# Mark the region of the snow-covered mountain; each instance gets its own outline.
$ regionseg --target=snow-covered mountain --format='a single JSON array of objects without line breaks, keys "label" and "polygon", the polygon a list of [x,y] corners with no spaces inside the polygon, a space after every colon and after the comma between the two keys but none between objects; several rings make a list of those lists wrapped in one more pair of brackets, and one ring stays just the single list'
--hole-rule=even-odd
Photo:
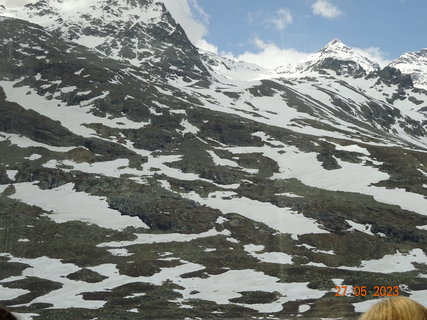
[{"label": "snow-covered mountain", "polygon": [[427,90],[427,48],[419,51],[406,53],[397,59],[390,63],[390,66],[399,69],[402,73],[410,75],[413,81],[415,86],[423,89]]},{"label": "snow-covered mountain", "polygon": [[359,50],[354,49],[349,47],[340,41],[341,40],[334,39],[319,51],[307,57],[298,63],[277,68],[276,72],[283,75],[291,75],[295,76],[308,71],[319,70],[324,70],[326,69],[335,71],[339,75],[346,75],[354,77],[358,77],[365,76],[370,73],[380,69],[379,64],[371,59],[368,55]]},{"label": "snow-covered mountain", "polygon": [[[345,298],[335,298],[336,286],[366,286],[371,294],[377,285],[398,286],[401,293],[421,302],[425,299],[427,252],[427,92],[413,87],[417,80],[390,65],[383,68],[356,50],[334,41],[291,71],[280,73],[197,50],[163,5],[152,1],[76,1],[42,0],[18,9],[1,8],[0,27],[0,302],[27,319],[149,319],[354,318],[373,302],[350,294]],[[335,308],[331,315],[331,298]]]},{"label": "snow-covered mountain", "polygon": [[175,21],[165,7],[163,3],[152,0],[97,0],[89,1],[67,0],[41,0],[26,5],[20,8],[0,8],[0,15],[22,19],[42,26],[53,35],[76,43],[95,50],[111,58],[126,61],[133,65],[149,68],[154,64],[161,64],[163,73],[184,75],[184,68],[194,77],[206,72],[204,66],[200,61],[198,51],[187,38],[183,29]]},{"label": "snow-covered mountain", "polygon": [[366,74],[374,71],[380,69],[379,63],[371,60],[369,56],[347,46],[339,40],[335,39],[318,52],[304,59],[303,63],[310,67],[322,67],[324,68],[328,66],[327,61],[330,59],[342,62],[348,62],[349,66],[347,72],[351,71],[357,73],[363,70]]}]

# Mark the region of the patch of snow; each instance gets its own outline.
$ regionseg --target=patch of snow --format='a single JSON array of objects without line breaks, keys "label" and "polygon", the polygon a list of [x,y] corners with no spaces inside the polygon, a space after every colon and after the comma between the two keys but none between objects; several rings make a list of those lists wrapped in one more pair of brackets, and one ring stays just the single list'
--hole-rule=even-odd
[{"label": "patch of snow", "polygon": [[[95,130],[86,127],[85,124],[96,123],[100,123],[108,127],[126,129],[137,129],[143,127],[147,123],[134,122],[124,117],[111,119],[102,117],[97,117],[90,112],[93,104],[96,100],[105,98],[110,92],[105,92],[101,95],[92,99],[83,102],[79,105],[73,106],[68,106],[60,100],[55,99],[49,100],[44,97],[39,95],[30,87],[26,86],[18,87],[14,87],[15,82],[7,81],[0,81],[0,86],[2,86],[6,94],[8,101],[17,103],[27,110],[32,110],[53,120],[59,121],[63,127],[68,129],[75,134],[87,137],[92,137],[96,134]],[[25,94],[29,91],[33,93],[29,96]]]},{"label": "patch of snow", "polygon": [[13,145],[15,145],[21,148],[39,147],[47,149],[51,151],[58,152],[67,152],[77,147],[59,147],[53,146],[38,142],[24,136],[15,134],[7,133],[0,132],[0,142],[4,141],[8,141]]},{"label": "patch of snow", "polygon": [[260,246],[251,244],[250,245],[246,245],[244,246],[244,250],[250,254],[252,256],[256,258],[262,262],[268,263],[287,264],[293,264],[291,255],[281,252],[269,252],[257,253],[260,251],[264,250],[264,246]]},{"label": "patch of snow", "polygon": [[218,217],[215,223],[219,224],[223,224],[223,223],[228,221],[229,219],[226,218],[222,216]]},{"label": "patch of snow", "polygon": [[70,221],[82,221],[91,224],[95,224],[101,227],[116,230],[122,230],[127,227],[148,228],[148,226],[137,217],[123,216],[117,211],[110,208],[105,198],[96,196],[92,196],[84,192],[77,192],[73,189],[75,184],[71,183],[49,190],[42,190],[31,182],[15,184],[16,193],[10,196],[11,198],[22,201],[28,204],[37,206],[47,211],[51,211],[53,213],[46,215],[51,219],[57,223],[62,223]]},{"label": "patch of snow", "polygon": [[[130,283],[140,282],[152,284],[158,286],[168,280],[177,283],[179,278],[182,274],[198,271],[204,269],[203,266],[187,262],[181,260],[182,264],[176,267],[170,268],[164,268],[159,272],[150,277],[132,277],[120,274],[115,264],[105,264],[87,268],[106,277],[103,281],[96,283],[90,283],[68,279],[67,276],[72,273],[79,271],[80,267],[70,263],[64,263],[59,260],[46,257],[41,257],[33,259],[29,259],[16,257],[6,254],[1,255],[11,258],[9,262],[26,264],[30,266],[23,271],[21,276],[2,280],[0,282],[4,283],[29,277],[35,277],[57,282],[62,284],[61,288],[50,292],[42,296],[36,298],[23,306],[38,303],[47,303],[52,304],[52,309],[66,309],[76,307],[90,309],[97,309],[101,308],[105,305],[106,301],[96,300],[83,300],[82,292],[109,291],[117,287]],[[12,299],[28,292],[27,290],[17,289],[7,289],[0,285],[0,299],[5,300]]]},{"label": "patch of snow", "polygon": [[18,170],[6,170],[6,173],[7,175],[10,180],[14,180],[18,172]]},{"label": "patch of snow", "polygon": [[298,247],[303,247],[312,251],[316,253],[321,253],[326,254],[335,255],[335,252],[332,250],[322,250],[304,243],[302,244],[295,245]]},{"label": "patch of snow", "polygon": [[293,193],[278,193],[274,195],[279,196],[284,196],[292,198],[304,198],[301,196],[297,195]]},{"label": "patch of snow", "polygon": [[237,167],[241,167],[234,161],[222,158],[218,157],[215,152],[211,150],[207,150],[207,151],[210,155],[216,166],[226,166]]},{"label": "patch of snow", "polygon": [[351,145],[343,146],[336,144],[335,145],[335,149],[338,150],[346,151],[351,152],[355,152],[360,153],[365,155],[370,156],[370,152],[365,148],[361,147],[357,145]]},{"label": "patch of snow", "polygon": [[[234,147],[222,148],[236,154],[243,153],[251,153],[262,152],[265,156],[274,160],[279,166],[280,172],[273,175],[273,179],[287,179],[296,178],[306,185],[333,191],[340,191],[360,193],[373,196],[377,201],[389,204],[397,205],[404,209],[426,215],[427,200],[423,195],[409,192],[403,189],[388,189],[384,187],[377,187],[371,185],[380,181],[389,179],[389,175],[373,167],[360,164],[347,162],[337,159],[337,161],[341,168],[334,170],[325,170],[317,159],[317,153],[313,152],[302,152],[293,146],[288,146],[284,148],[272,148],[267,145],[262,147]],[[284,150],[285,154],[278,153]]]},{"label": "patch of snow", "polygon": [[345,220],[347,223],[351,225],[351,227],[350,231],[354,231],[354,230],[370,235],[375,236],[375,234],[371,231],[372,227],[372,225],[366,224],[365,225],[357,223],[351,220]]},{"label": "patch of snow", "polygon": [[[289,301],[295,301],[307,299],[317,299],[325,295],[326,291],[314,290],[307,287],[308,282],[302,283],[281,283],[278,278],[270,276],[258,271],[252,270],[231,270],[224,273],[216,275],[212,275],[205,279],[199,278],[181,278],[174,281],[176,284],[185,288],[179,291],[183,294],[184,299],[199,299],[212,301],[218,304],[230,304],[230,299],[242,297],[239,292],[249,291],[278,292],[283,296],[271,303],[248,304],[234,303],[234,304],[253,309],[261,313],[271,313],[283,311],[283,304]],[[193,291],[199,291],[195,294],[189,294]]]},{"label": "patch of snow", "polygon": [[60,88],[61,92],[64,93],[69,93],[73,92],[78,89],[76,86],[66,86],[68,87],[64,87]]},{"label": "patch of snow", "polygon": [[210,193],[207,198],[203,198],[194,192],[182,194],[182,196],[212,208],[221,210],[223,214],[232,213],[237,213],[248,218],[265,224],[271,228],[283,233],[287,233],[297,235],[312,233],[329,233],[319,228],[319,224],[313,219],[308,218],[301,214],[296,213],[288,208],[280,208],[270,203],[257,201],[244,197],[237,198],[233,192],[218,192]]},{"label": "patch of snow", "polygon": [[31,161],[34,161],[39,159],[43,156],[39,154],[32,154],[31,156],[23,158]]},{"label": "patch of snow", "polygon": [[191,124],[187,119],[183,119],[180,124],[185,129],[180,131],[182,134],[191,133],[195,135],[201,130],[197,127]]},{"label": "patch of snow", "polygon": [[115,249],[107,249],[112,255],[122,257],[128,256],[132,256],[133,254],[128,252],[128,250],[124,248],[119,248]]},{"label": "patch of snow", "polygon": [[311,306],[306,304],[302,304],[304,305],[300,305],[298,308],[298,313],[302,313],[306,312],[311,309]]},{"label": "patch of snow", "polygon": [[167,243],[172,242],[188,242],[192,241],[196,239],[212,237],[218,236],[220,235],[225,236],[230,235],[230,232],[226,229],[220,232],[219,232],[214,229],[198,234],[180,234],[176,233],[142,234],[136,234],[137,239],[130,241],[118,241],[102,243],[97,245],[98,247],[119,248],[131,246],[139,244]]},{"label": "patch of snow", "polygon": [[14,299],[25,294],[30,293],[30,291],[28,290],[11,288],[5,287],[1,285],[0,286],[0,301],[5,301]]},{"label": "patch of snow", "polygon": [[409,298],[425,306],[426,299],[427,295],[427,290],[419,290],[415,291],[410,291],[409,294]]},{"label": "patch of snow", "polygon": [[355,303],[353,303],[355,313],[362,313],[366,312],[374,305],[379,302],[379,299],[373,299],[371,300],[366,300],[361,302]]},{"label": "patch of snow", "polygon": [[416,270],[413,263],[427,264],[427,257],[423,250],[416,248],[406,254],[402,253],[398,251],[393,255],[386,255],[382,258],[378,260],[365,260],[361,261],[361,266],[357,267],[345,267],[347,266],[338,267],[338,269],[351,270],[357,271],[372,272],[384,273],[403,272],[407,272],[411,271]]},{"label": "patch of snow", "polygon": [[337,279],[331,279],[335,285],[336,286],[341,286],[343,284],[344,280],[345,279],[339,279],[335,278]]},{"label": "patch of snow", "polygon": [[33,317],[40,317],[40,315],[39,314],[31,313],[20,313],[14,312],[14,315],[20,320],[33,320]]},{"label": "patch of snow", "polygon": [[94,174],[98,174],[111,177],[119,178],[123,174],[127,174],[131,175],[142,176],[142,171],[135,169],[129,167],[129,159],[117,159],[110,161],[104,161],[91,163],[85,162],[79,163],[69,160],[50,160],[43,165],[43,167],[48,168],[57,168],[63,166],[70,167],[72,168],[62,168],[63,171],[68,172],[75,170],[88,173]]}]

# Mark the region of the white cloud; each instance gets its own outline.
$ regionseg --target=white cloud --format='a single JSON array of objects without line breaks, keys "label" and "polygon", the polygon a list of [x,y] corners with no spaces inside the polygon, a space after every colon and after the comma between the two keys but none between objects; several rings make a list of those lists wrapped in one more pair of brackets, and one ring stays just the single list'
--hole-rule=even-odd
[{"label": "white cloud", "polygon": [[200,49],[218,54],[218,47],[208,42],[204,39],[200,39],[195,45]]},{"label": "white cloud", "polygon": [[291,13],[288,9],[282,8],[276,12],[276,17],[275,17],[266,21],[273,24],[279,30],[284,30],[287,26],[288,25],[292,23],[293,19]]},{"label": "white cloud", "polygon": [[191,42],[196,46],[204,50],[217,53],[217,47],[207,42],[205,37],[208,33],[207,26],[209,22],[209,16],[198,3],[197,0],[157,0],[164,3],[166,7],[176,21],[178,23],[182,26]]},{"label": "white cloud", "polygon": [[372,47],[363,49],[358,48],[354,48],[354,50],[366,55],[372,60],[378,63],[382,68],[388,65],[388,64],[392,61],[385,58],[385,54],[380,48],[376,47]]},{"label": "white cloud", "polygon": [[233,59],[247,62],[256,64],[266,68],[277,68],[277,67],[296,63],[307,57],[310,54],[308,53],[301,52],[294,49],[284,49],[280,48],[275,44],[271,42],[266,42],[258,38],[253,41],[259,50],[259,52],[251,52],[247,51],[240,55],[234,56],[229,53],[227,54],[223,53],[223,55]]},{"label": "white cloud", "polygon": [[332,19],[337,17],[341,15],[342,13],[337,7],[332,4],[327,0],[316,0],[312,7],[313,12],[315,15],[319,15],[326,18]]}]

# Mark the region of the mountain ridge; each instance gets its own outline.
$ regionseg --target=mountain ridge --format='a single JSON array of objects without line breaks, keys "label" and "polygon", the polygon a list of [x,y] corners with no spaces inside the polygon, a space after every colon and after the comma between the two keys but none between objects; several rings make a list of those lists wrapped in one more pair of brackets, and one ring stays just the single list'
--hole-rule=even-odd
[{"label": "mountain ridge", "polygon": [[[137,65],[158,58],[159,54],[152,51],[158,49],[159,44],[148,45],[149,51],[147,47],[147,38],[151,38],[150,34],[139,35],[131,32],[131,38],[125,35],[130,32],[125,26],[117,27],[117,21],[130,21],[131,29],[143,21],[147,23],[151,21],[154,25],[162,24],[162,28],[169,31],[169,35],[179,26],[170,15],[163,3],[152,0],[136,1],[126,1],[128,7],[120,5],[118,0],[98,1],[89,5],[81,5],[69,10],[69,13],[59,12],[63,5],[63,1],[57,0],[40,0],[26,5],[19,9],[11,9],[3,8],[0,14],[23,19],[43,25],[52,31],[56,31],[58,35],[83,45],[96,49],[102,53],[118,59],[124,59],[130,63]],[[346,45],[338,39],[333,39],[317,52],[312,54],[304,59],[299,63],[277,68],[263,73],[266,78],[275,76],[297,76],[302,72],[314,69],[331,69],[342,74],[348,74],[352,76],[365,76],[380,69],[379,63],[360,50],[356,50]],[[421,60],[410,65],[403,63],[406,57],[413,53],[407,53],[391,62],[386,66],[397,67],[404,74],[410,75],[413,79],[415,86],[426,90],[427,68],[420,69],[415,66],[419,64],[426,65],[425,61]],[[108,26],[114,21],[116,29],[126,28],[116,38],[101,25],[95,29],[86,27],[88,24],[97,25],[95,23],[84,20],[85,12],[91,15],[97,12],[103,16],[104,25]],[[183,56],[184,60],[199,61],[196,51],[195,47]],[[130,44],[132,38],[143,40],[145,48],[139,47],[137,43]],[[184,31],[181,27],[177,32],[179,39],[184,39]],[[207,72],[203,65],[196,62],[196,66],[202,72]],[[248,75],[249,78],[257,78],[257,75]],[[421,50],[412,54],[424,52]],[[64,27],[64,23],[71,25]],[[183,46],[189,48],[188,43]],[[169,69],[168,74],[174,71]],[[129,11],[131,7],[135,12]],[[161,36],[167,38],[166,34]]]}]

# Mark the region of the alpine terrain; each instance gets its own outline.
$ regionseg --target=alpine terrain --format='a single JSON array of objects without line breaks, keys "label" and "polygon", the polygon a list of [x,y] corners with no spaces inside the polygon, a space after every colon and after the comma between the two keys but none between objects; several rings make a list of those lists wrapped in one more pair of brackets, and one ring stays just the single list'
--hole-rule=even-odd
[{"label": "alpine terrain", "polygon": [[[381,296],[398,293],[423,303],[427,300],[427,50],[405,54],[384,68],[361,52],[335,40],[300,63],[271,70],[197,50],[163,4],[150,0],[91,0],[69,8],[66,0],[40,0],[17,9],[0,6],[0,303],[25,320],[90,319],[355,319]],[[346,294],[336,286],[348,286]],[[363,286],[366,296],[359,293]]]}]

